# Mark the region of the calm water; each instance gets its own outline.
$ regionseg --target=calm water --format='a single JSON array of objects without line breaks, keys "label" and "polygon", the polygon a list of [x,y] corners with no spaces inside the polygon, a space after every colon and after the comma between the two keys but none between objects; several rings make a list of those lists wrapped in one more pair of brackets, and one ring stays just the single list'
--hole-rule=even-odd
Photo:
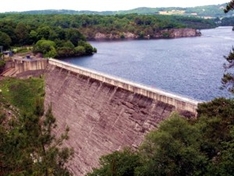
[{"label": "calm water", "polygon": [[98,49],[98,53],[92,56],[80,58],[74,58],[64,59],[64,61],[87,68],[119,77],[132,81],[178,94],[200,100],[210,100],[216,97],[231,97],[232,95],[225,90],[220,90],[221,84],[221,79],[224,72],[223,65],[225,61],[223,56],[228,54],[234,44],[234,32],[232,32],[231,27],[225,27],[223,28],[219,28],[207,30],[202,30],[202,36],[193,38],[166,39],[154,40],[115,41],[113,42],[91,42],[92,45]]}]

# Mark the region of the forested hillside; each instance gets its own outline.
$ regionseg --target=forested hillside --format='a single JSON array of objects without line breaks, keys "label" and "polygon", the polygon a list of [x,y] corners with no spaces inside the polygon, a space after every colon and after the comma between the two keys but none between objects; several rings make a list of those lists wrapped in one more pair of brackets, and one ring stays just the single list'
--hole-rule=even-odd
[{"label": "forested hillside", "polygon": [[[55,24],[58,19],[54,16],[30,15],[25,15],[13,14],[15,15],[7,14],[0,14],[0,46],[3,46],[3,49],[6,50],[13,47],[29,46],[33,46],[33,53],[42,53],[46,57],[58,57],[56,58],[74,56],[90,55],[97,51],[91,46],[86,40],[85,36],[80,33],[77,29],[69,26],[59,25]],[[69,20],[64,21],[64,23],[68,23]]]},{"label": "forested hillside", "polygon": [[130,14],[125,15],[83,15],[77,16],[79,23],[76,27],[89,39],[93,39],[95,34],[98,32],[103,33],[119,34],[120,36],[124,33],[129,32],[139,36],[138,38],[144,38],[144,36],[148,35],[152,37],[155,33],[159,31],[164,29],[183,28],[192,28],[197,29],[212,28],[216,26],[213,20],[207,20],[199,18],[189,17],[176,16],[154,15],[146,15]]},{"label": "forested hillside", "polygon": [[0,45],[4,46],[5,49],[11,46],[29,45],[36,44],[40,39],[54,41],[54,43],[49,42],[53,49],[54,46],[56,51],[52,51],[53,55],[60,57],[64,57],[66,53],[71,53],[67,55],[78,55],[91,54],[97,50],[91,48],[87,43],[81,42],[78,45],[78,41],[86,41],[86,39],[93,39],[95,34],[99,32],[113,34],[118,34],[120,35],[124,32],[129,32],[141,38],[145,35],[152,35],[156,32],[164,29],[181,28],[193,28],[198,29],[215,27],[215,21],[198,18],[194,18],[178,16],[150,15],[140,15],[136,14],[120,15],[79,15],[57,14],[47,15],[13,14],[0,14],[0,35],[2,39]]},{"label": "forested hillside", "polygon": [[222,26],[233,26],[234,24],[234,17],[230,17],[228,18],[224,18],[221,20],[219,25]]},{"label": "forested hillside", "polygon": [[228,14],[224,14],[223,10],[226,5],[227,4],[222,4],[218,5],[213,5],[201,6],[184,8],[178,7],[160,8],[148,8],[142,7],[144,8],[139,8],[127,11],[124,12],[126,13],[130,13],[149,14],[156,14],[175,15],[190,16],[206,18],[215,18],[228,17],[233,15],[234,13],[232,12],[231,12]]},{"label": "forested hillside", "polygon": [[179,7],[161,7],[155,8],[141,7],[134,9],[115,11],[102,11],[102,12],[83,10],[84,11],[66,10],[42,10],[26,11],[22,13],[29,14],[79,14],[100,15],[109,15],[130,14],[134,13],[141,14],[159,14],[176,15],[189,16],[193,16],[207,18],[219,18],[223,17],[232,16],[234,13],[232,12],[228,13],[230,14],[225,14],[224,15],[223,10],[226,5],[227,4],[221,4],[217,5],[211,5],[192,7],[187,7],[183,8]]}]

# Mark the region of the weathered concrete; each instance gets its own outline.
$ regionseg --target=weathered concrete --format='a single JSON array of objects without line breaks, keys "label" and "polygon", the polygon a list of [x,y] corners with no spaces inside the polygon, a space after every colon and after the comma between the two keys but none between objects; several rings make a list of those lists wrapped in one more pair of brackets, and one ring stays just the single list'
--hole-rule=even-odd
[{"label": "weathered concrete", "polygon": [[24,74],[24,73],[29,71],[33,72],[33,71],[37,72],[39,71],[43,72],[43,70],[45,70],[48,64],[48,60],[46,59],[29,59],[15,58],[11,61],[7,62],[5,66],[5,69],[3,73],[1,73],[2,76],[9,77],[14,77],[20,74]]},{"label": "weathered concrete", "polygon": [[165,103],[174,106],[176,110],[181,111],[188,111],[192,113],[196,114],[197,103],[199,103],[197,101],[180,96],[173,94],[157,89],[155,89],[128,81],[118,78],[101,73],[100,73],[83,68],[59,61],[54,59],[50,59],[48,63],[78,74],[92,78],[101,82],[103,82],[111,85],[117,87],[122,88],[135,93],[135,94],[139,94]]},{"label": "weathered concrete", "polygon": [[45,104],[47,108],[51,103],[54,116],[57,118],[58,127],[56,132],[58,134],[64,131],[65,127],[69,126],[70,130],[69,134],[70,138],[66,143],[67,146],[72,146],[75,150],[74,160],[70,163],[70,168],[75,175],[83,175],[93,167],[98,166],[98,160],[100,156],[122,148],[128,146],[137,147],[142,141],[146,133],[155,128],[159,122],[166,118],[174,111],[178,111],[183,113],[195,115],[198,102],[184,98],[158,90],[153,89],[95,72],[51,59],[50,59],[45,78],[46,88]]},{"label": "weathered concrete", "polygon": [[31,70],[43,70],[47,67],[48,61],[47,59],[13,59],[13,61],[15,64],[15,71],[16,69],[17,73],[20,73]]}]

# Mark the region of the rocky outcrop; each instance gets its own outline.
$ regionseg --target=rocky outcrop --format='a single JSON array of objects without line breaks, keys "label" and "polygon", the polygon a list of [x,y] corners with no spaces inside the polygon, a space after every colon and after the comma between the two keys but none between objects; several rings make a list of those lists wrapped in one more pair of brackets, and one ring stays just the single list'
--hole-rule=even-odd
[{"label": "rocky outcrop", "polygon": [[137,39],[138,37],[138,36],[132,33],[128,32],[124,33],[126,32],[124,32],[120,34],[106,34],[98,32],[97,34],[96,32],[94,39],[97,40],[113,40],[128,39]]},{"label": "rocky outcrop", "polygon": [[194,37],[199,36],[201,35],[200,31],[196,30],[197,29],[187,28],[181,28],[177,29],[166,29],[156,32],[153,36],[153,38],[173,38],[190,37]]},{"label": "rocky outcrop", "polygon": [[159,30],[151,34],[138,35],[130,32],[125,32],[118,34],[119,33],[113,34],[109,34],[101,33],[99,32],[95,34],[94,39],[95,40],[111,40],[130,39],[150,39],[169,38],[174,38],[189,37],[193,37],[200,36],[201,34],[201,32],[195,29],[189,28],[180,28],[176,29],[167,29]]}]

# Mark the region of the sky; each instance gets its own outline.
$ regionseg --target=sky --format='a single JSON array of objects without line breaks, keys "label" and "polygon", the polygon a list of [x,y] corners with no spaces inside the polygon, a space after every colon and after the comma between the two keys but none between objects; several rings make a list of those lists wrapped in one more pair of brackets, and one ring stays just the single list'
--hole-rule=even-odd
[{"label": "sky", "polygon": [[1,12],[19,11],[38,10],[55,9],[59,10],[63,9],[74,10],[84,10],[103,11],[107,11],[128,10],[133,9],[139,7],[190,7],[206,5],[215,5],[229,2],[229,0],[1,0],[0,11]]}]

